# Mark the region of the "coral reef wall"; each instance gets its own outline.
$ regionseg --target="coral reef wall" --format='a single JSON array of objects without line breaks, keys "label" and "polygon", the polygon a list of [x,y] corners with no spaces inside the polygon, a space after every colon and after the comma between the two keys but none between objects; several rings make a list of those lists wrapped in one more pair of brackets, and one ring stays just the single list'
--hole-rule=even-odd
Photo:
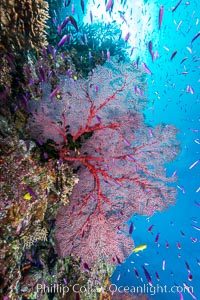
[{"label": "coral reef wall", "polygon": [[46,32],[47,26],[46,22],[49,18],[48,9],[48,2],[41,0],[2,0],[0,3],[0,73],[0,101],[8,101],[8,96],[12,97],[11,103],[13,103],[17,93],[21,88],[23,77],[22,66],[24,62],[28,60],[28,54],[31,55],[30,50],[38,56],[46,45],[47,47],[47,36]]},{"label": "coral reef wall", "polygon": [[41,48],[47,45],[46,36],[46,22],[49,17],[48,12],[48,2],[41,0],[2,0],[1,3],[1,20],[0,24],[1,28],[1,39],[0,46],[5,52],[10,51],[16,50],[16,48],[26,50],[35,49],[37,53]]}]

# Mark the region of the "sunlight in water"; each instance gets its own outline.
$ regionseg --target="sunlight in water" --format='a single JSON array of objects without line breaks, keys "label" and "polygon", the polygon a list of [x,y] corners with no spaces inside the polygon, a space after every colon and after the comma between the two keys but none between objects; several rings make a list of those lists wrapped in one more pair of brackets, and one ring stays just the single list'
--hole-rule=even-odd
[{"label": "sunlight in water", "polygon": [[128,48],[127,51],[131,54],[134,59],[139,55],[143,60],[146,56],[148,42],[153,38],[155,43],[156,37],[157,19],[159,8],[154,2],[148,3],[144,3],[147,2],[143,0],[133,1],[115,1],[113,6],[112,13],[110,10],[106,11],[105,1],[99,1],[99,4],[94,2],[93,0],[89,0],[87,6],[87,11],[85,16],[83,20],[84,23],[91,23],[91,17],[93,22],[98,22],[98,21],[107,23],[112,22],[116,22],[120,27],[122,31],[122,38],[127,39]]}]

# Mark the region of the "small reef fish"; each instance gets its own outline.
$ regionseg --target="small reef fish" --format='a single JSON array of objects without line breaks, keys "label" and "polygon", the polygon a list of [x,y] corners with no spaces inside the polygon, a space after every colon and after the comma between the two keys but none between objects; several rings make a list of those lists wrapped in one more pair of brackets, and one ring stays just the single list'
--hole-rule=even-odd
[{"label": "small reef fish", "polygon": [[160,278],[157,272],[155,272],[156,278],[159,282],[160,280]]},{"label": "small reef fish", "polygon": [[154,225],[153,224],[148,228],[148,232],[151,232],[153,228]]},{"label": "small reef fish", "polygon": [[124,41],[127,42],[128,41],[131,34],[130,33],[129,31],[124,38]]},{"label": "small reef fish", "polygon": [[90,13],[90,22],[93,23],[93,15],[91,10]]},{"label": "small reef fish", "polygon": [[61,26],[61,30],[64,29],[64,28],[67,24],[69,21],[69,17],[66,17],[62,23]]},{"label": "small reef fish", "polygon": [[197,238],[191,237],[190,238],[193,243],[195,243],[199,240]]},{"label": "small reef fish", "polygon": [[196,257],[197,263],[200,267],[200,260],[197,258]]},{"label": "small reef fish", "polygon": [[159,238],[160,234],[161,233],[158,233],[155,238],[155,243],[158,243]]},{"label": "small reef fish", "polygon": [[108,0],[106,7],[106,11],[109,11],[111,8],[113,4],[113,1],[112,0]]},{"label": "small reef fish", "polygon": [[197,165],[200,161],[200,159],[199,159],[193,163],[189,168],[190,170]]},{"label": "small reef fish", "polygon": [[84,266],[85,271],[90,272],[90,269],[87,263],[83,263],[83,268]]},{"label": "small reef fish", "polygon": [[31,268],[31,264],[27,264],[25,265],[21,268],[21,272],[23,272]]},{"label": "small reef fish", "polygon": [[121,262],[117,255],[116,256],[116,257],[118,264],[121,264]]},{"label": "small reef fish", "polygon": [[191,93],[193,96],[194,92],[194,89],[189,85],[187,85],[186,91]]},{"label": "small reef fish", "polygon": [[39,68],[40,77],[40,81],[41,81],[45,82],[46,80],[46,78],[44,70],[41,65]]},{"label": "small reef fish", "polygon": [[184,282],[183,281],[183,285],[184,287],[187,291],[192,297],[194,300],[197,300],[196,296],[195,296],[188,285]]},{"label": "small reef fish", "polygon": [[180,231],[181,235],[185,237],[185,233],[181,230]]},{"label": "small reef fish", "polygon": [[134,266],[134,271],[136,278],[139,278],[139,274],[135,267]]},{"label": "small reef fish", "polygon": [[198,190],[197,188],[196,192],[197,194],[200,190],[200,187],[198,187]]},{"label": "small reef fish", "polygon": [[73,25],[77,32],[79,31],[77,23],[75,19],[73,18],[75,17],[69,16],[69,19],[72,25]]},{"label": "small reef fish", "polygon": [[181,4],[182,0],[179,0],[179,1],[173,9],[172,7],[172,12],[173,12],[177,9],[180,4]]},{"label": "small reef fish", "polygon": [[143,62],[142,61],[142,65],[146,73],[150,74],[152,77],[153,74],[146,64]]},{"label": "small reef fish", "polygon": [[53,99],[55,96],[56,98],[56,96],[59,91],[59,89],[57,88],[55,88],[50,95],[50,99]]},{"label": "small reef fish", "polygon": [[120,17],[127,25],[127,21],[124,16],[124,13],[120,12],[119,11],[120,15]]},{"label": "small reef fish", "polygon": [[137,57],[136,61],[135,65],[136,63],[136,68],[138,69],[140,57]]},{"label": "small reef fish", "polygon": [[166,266],[166,262],[167,261],[163,260],[162,265],[162,270],[164,271]]},{"label": "small reef fish", "polygon": [[191,273],[191,270],[188,263],[187,262],[186,260],[185,263],[188,273]]},{"label": "small reef fish", "polygon": [[175,177],[177,173],[178,170],[177,169],[173,172],[172,177]]},{"label": "small reef fish", "polygon": [[193,38],[191,41],[191,45],[200,35],[200,32],[198,32]]},{"label": "small reef fish", "polygon": [[108,48],[107,51],[107,61],[110,62],[110,52]]},{"label": "small reef fish", "polygon": [[71,0],[65,1],[67,0],[64,0],[64,6],[67,7],[70,5]]},{"label": "small reef fish", "polygon": [[34,198],[35,198],[36,200],[37,196],[34,191],[33,191],[31,187],[27,186],[27,190],[30,195]]},{"label": "small reef fish", "polygon": [[30,193],[29,192],[27,193],[23,196],[23,199],[28,201],[32,199],[32,197]]},{"label": "small reef fish", "polygon": [[190,47],[186,47],[186,48],[190,53],[191,55],[192,53],[192,49]]},{"label": "small reef fish", "polygon": [[72,14],[76,13],[75,12],[75,8],[74,3],[72,3],[71,10]]},{"label": "small reef fish", "polygon": [[180,300],[184,300],[183,295],[180,291],[179,293],[179,296]]},{"label": "small reef fish", "polygon": [[154,60],[154,58],[153,45],[151,40],[148,44],[148,49],[152,59],[153,62]]},{"label": "small reef fish", "polygon": [[64,35],[61,39],[58,44],[58,48],[62,47],[64,43],[65,43],[67,39],[67,35]]},{"label": "small reef fish", "polygon": [[169,52],[170,49],[168,47],[164,46],[163,47],[164,49]]},{"label": "small reef fish", "polygon": [[170,60],[174,60],[172,59],[176,56],[177,52],[178,51],[174,51],[171,56]]},{"label": "small reef fish", "polygon": [[63,30],[68,23],[70,21],[73,26],[76,30],[78,32],[79,31],[77,23],[73,16],[69,16],[65,18],[60,27],[60,30]]},{"label": "small reef fish", "polygon": [[163,18],[164,10],[164,6],[160,6],[159,15],[159,30],[161,27]]},{"label": "small reef fish", "polygon": [[81,6],[83,14],[84,14],[84,10],[85,12],[84,7],[85,9],[84,5],[84,2],[85,1],[81,0]]},{"label": "small reef fish", "polygon": [[181,190],[183,194],[185,194],[185,190],[184,187],[177,185],[177,188]]},{"label": "small reef fish", "polygon": [[179,63],[182,64],[186,59],[187,61],[188,57],[186,57]]},{"label": "small reef fish", "polygon": [[193,276],[190,272],[188,275],[188,281],[192,281],[193,277]]},{"label": "small reef fish", "polygon": [[142,251],[146,249],[147,247],[147,245],[145,244],[143,244],[133,249],[133,252],[136,253],[140,251]]},{"label": "small reef fish", "polygon": [[198,231],[200,231],[200,227],[198,227],[194,225],[191,226]]},{"label": "small reef fish", "polygon": [[129,229],[129,234],[131,235],[133,231],[133,223],[131,222]]},{"label": "small reef fish", "polygon": [[144,271],[144,273],[150,286],[153,286],[152,282],[151,277],[147,270],[143,265],[142,267]]},{"label": "small reef fish", "polygon": [[200,207],[200,203],[196,201],[194,201],[195,205],[198,205],[196,206]]}]

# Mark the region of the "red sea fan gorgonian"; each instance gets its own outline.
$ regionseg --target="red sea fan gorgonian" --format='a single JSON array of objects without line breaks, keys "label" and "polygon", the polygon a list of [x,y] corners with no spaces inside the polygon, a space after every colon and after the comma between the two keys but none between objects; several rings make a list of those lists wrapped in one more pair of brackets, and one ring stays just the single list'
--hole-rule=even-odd
[{"label": "red sea fan gorgonian", "polygon": [[73,81],[69,78],[60,78],[60,84],[52,93],[48,84],[44,84],[44,96],[41,102],[30,104],[30,110],[34,116],[30,119],[30,131],[33,137],[44,142],[48,139],[52,139],[58,144],[57,149],[61,159],[70,163],[79,176],[79,183],[75,186],[70,199],[70,206],[60,208],[57,218],[56,242],[58,253],[63,257],[70,255],[81,257],[83,263],[93,265],[99,257],[112,264],[118,264],[130,254],[133,247],[133,243],[130,237],[123,234],[124,230],[123,224],[134,214],[151,215],[156,211],[160,211],[166,208],[175,201],[175,189],[167,184],[175,178],[167,178],[164,164],[174,159],[179,151],[178,143],[176,139],[177,130],[173,126],[159,125],[154,128],[146,126],[143,116],[139,111],[144,108],[147,100],[144,96],[145,79],[142,73],[130,64],[122,64],[115,61],[95,69],[87,79]]}]

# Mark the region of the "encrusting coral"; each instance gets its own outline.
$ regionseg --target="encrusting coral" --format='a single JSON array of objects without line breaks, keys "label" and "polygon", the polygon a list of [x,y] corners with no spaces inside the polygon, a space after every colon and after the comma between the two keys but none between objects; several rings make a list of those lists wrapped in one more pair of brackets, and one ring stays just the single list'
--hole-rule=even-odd
[{"label": "encrusting coral", "polygon": [[16,48],[26,50],[35,49],[37,53],[41,48],[47,45],[46,36],[46,31],[45,31],[47,27],[46,22],[49,18],[48,9],[48,2],[41,0],[3,0],[1,3],[1,19],[0,23],[1,27],[1,39],[0,46],[3,51],[4,52],[16,50]]},{"label": "encrusting coral", "polygon": [[75,176],[67,164],[54,160],[43,162],[40,161],[40,153],[33,141],[19,139],[16,130],[14,129],[11,121],[0,115],[0,143],[1,147],[0,154],[0,197],[1,201],[0,206],[0,220],[1,224],[0,235],[0,261],[1,275],[0,277],[1,289],[5,295],[8,295],[9,299],[18,299],[15,294],[19,285],[24,267],[21,263],[24,254],[24,250],[33,249],[32,247],[38,247],[40,243],[46,243],[48,247],[53,221],[55,219],[58,207],[60,203],[68,204],[68,197],[72,190],[73,186],[79,179]]},{"label": "encrusting coral", "polygon": [[22,89],[23,81],[24,81],[22,69],[23,65],[27,60],[27,56],[29,52],[33,52],[39,56],[46,45],[47,47],[47,35],[46,30],[48,26],[46,23],[49,18],[48,7],[48,3],[44,0],[2,0],[0,4],[0,102],[5,101],[8,103],[9,98],[13,104],[16,100],[17,95],[21,97],[23,93]]}]

